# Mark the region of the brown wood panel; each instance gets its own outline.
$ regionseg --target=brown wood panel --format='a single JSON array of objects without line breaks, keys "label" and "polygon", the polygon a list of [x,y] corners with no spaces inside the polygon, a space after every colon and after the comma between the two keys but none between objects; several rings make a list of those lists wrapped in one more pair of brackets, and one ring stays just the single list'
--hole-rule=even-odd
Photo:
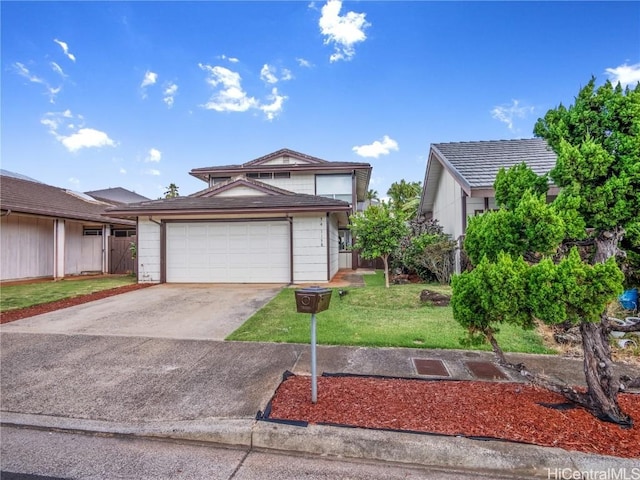
[{"label": "brown wood panel", "polygon": [[131,243],[137,241],[137,236],[125,237],[118,237],[110,236],[109,238],[110,260],[109,273],[114,274],[125,274],[135,272],[137,263],[136,259],[132,258],[130,247]]}]

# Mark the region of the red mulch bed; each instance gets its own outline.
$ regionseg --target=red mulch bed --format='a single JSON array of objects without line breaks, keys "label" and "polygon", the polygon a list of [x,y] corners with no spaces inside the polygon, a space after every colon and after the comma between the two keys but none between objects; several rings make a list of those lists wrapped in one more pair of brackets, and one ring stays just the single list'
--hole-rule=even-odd
[{"label": "red mulch bed", "polygon": [[539,404],[562,404],[566,402],[563,396],[530,385],[515,383],[468,381],[433,381],[345,376],[318,377],[318,401],[315,405],[310,402],[311,378],[307,376],[291,376],[282,383],[273,398],[269,418],[380,429],[386,429],[501,439],[570,450],[629,458],[640,457],[640,394],[619,394],[621,408],[634,419],[635,426],[631,429],[624,429],[614,424],[600,421],[580,407],[563,410],[546,407]]},{"label": "red mulch bed", "polygon": [[89,294],[83,295],[19,309],[12,310],[0,313],[0,324],[8,323],[17,320],[81,304],[135,290],[152,286],[149,284],[133,284],[100,291]]}]

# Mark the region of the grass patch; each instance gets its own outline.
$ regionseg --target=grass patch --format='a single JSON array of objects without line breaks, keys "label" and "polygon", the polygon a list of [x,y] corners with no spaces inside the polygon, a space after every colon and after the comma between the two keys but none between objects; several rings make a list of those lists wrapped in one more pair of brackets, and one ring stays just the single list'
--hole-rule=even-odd
[{"label": "grass patch", "polygon": [[121,276],[50,281],[4,286],[0,290],[0,311],[6,311],[38,305],[54,301],[132,284],[137,283],[134,276]]},{"label": "grass patch", "polygon": [[[451,295],[450,286],[417,284],[393,285],[387,290],[384,286],[384,279],[380,271],[374,275],[364,275],[366,287],[346,289],[349,293],[341,299],[335,288],[329,310],[317,314],[317,344],[383,347],[398,347],[452,349],[463,348],[460,342],[465,333],[464,329],[454,320],[451,307],[434,307],[422,304],[419,299],[420,293],[425,288]],[[284,289],[269,303],[229,336],[226,340],[289,343],[310,343],[310,315],[296,313],[294,289]],[[534,331],[526,331],[505,325],[497,337],[504,351],[532,353],[556,353],[544,346],[541,337]],[[491,350],[487,344],[473,349]]]}]

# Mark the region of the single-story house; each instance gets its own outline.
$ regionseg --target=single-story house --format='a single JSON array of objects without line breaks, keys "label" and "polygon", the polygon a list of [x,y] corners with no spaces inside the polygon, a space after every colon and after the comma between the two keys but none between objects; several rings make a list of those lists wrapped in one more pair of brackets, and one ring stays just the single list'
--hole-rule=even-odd
[{"label": "single-story house", "polygon": [[329,161],[287,149],[282,149],[245,163],[192,169],[190,174],[206,183],[206,188],[189,196],[143,202],[109,209],[106,214],[137,221],[138,241],[138,277],[140,282],[251,283],[279,283],[328,282],[340,268],[352,268],[358,257],[350,248],[349,215],[355,212],[359,202],[364,202],[371,174],[371,166],[366,163]]},{"label": "single-story house", "polygon": [[[460,243],[466,231],[468,217],[490,210],[496,209],[494,183],[498,172],[502,167],[507,168],[525,162],[537,175],[545,175],[555,166],[557,156],[544,139],[534,138],[533,139],[440,143],[432,144],[428,156],[419,210],[419,214],[430,218],[437,219],[444,232]],[[557,188],[552,186],[549,191],[550,196],[557,195]]]},{"label": "single-story house", "polygon": [[109,239],[119,232],[135,231],[135,222],[111,217],[104,215],[106,208],[112,205],[95,199],[82,193],[48,185],[4,171],[0,178],[0,281],[10,281],[37,278],[62,278],[68,275],[77,275],[89,273],[110,273],[111,250]]}]

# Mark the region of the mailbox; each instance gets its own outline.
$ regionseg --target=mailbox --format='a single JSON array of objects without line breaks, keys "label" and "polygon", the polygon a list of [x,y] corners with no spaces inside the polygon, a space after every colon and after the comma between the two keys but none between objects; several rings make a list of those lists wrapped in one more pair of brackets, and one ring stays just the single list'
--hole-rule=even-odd
[{"label": "mailbox", "polygon": [[331,289],[318,287],[311,287],[307,288],[299,289],[295,291],[296,304],[298,313],[309,313],[314,314],[328,309],[330,302],[332,291]]}]

